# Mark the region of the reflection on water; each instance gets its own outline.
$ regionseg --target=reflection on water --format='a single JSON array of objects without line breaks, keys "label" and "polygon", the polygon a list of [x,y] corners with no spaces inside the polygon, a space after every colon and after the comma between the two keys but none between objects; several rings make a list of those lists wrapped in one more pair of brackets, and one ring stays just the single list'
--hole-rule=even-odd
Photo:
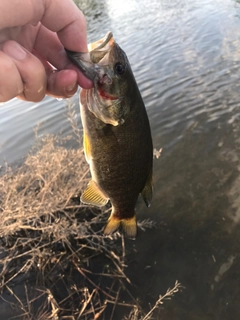
[{"label": "reflection on water", "polygon": [[[160,158],[154,160],[154,178],[155,182],[153,205],[147,212],[140,202],[138,210],[140,218],[151,218],[157,221],[157,228],[144,233],[140,232],[136,242],[126,242],[129,248],[134,247],[134,251],[129,258],[127,273],[136,286],[135,293],[146,306],[154,300],[178,279],[186,289],[177,295],[170,303],[165,303],[159,314],[159,319],[240,319],[238,304],[240,297],[239,275],[240,265],[239,251],[240,193],[240,128],[240,90],[240,5],[238,1],[226,0],[202,0],[198,1],[184,0],[167,1],[127,0],[77,0],[77,4],[84,12],[88,22],[88,33],[89,41],[93,41],[105,35],[108,30],[112,31],[117,41],[127,53],[145,102],[152,127],[154,147],[163,150]],[[42,132],[69,133],[70,127],[65,117],[64,102],[46,98],[42,103],[25,105],[14,100],[0,108],[0,143],[2,147],[1,163],[5,157],[8,161],[15,161],[25,154],[31,143],[34,136],[32,129],[38,122],[42,122]],[[77,103],[77,95],[73,99]]]}]

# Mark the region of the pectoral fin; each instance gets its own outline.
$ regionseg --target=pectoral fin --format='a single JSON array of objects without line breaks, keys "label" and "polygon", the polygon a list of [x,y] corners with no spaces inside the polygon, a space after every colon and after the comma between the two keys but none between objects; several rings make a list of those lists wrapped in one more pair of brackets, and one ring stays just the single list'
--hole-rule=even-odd
[{"label": "pectoral fin", "polygon": [[141,195],[147,207],[150,207],[152,198],[153,183],[152,182],[152,169],[150,172],[144,188],[143,189],[141,193]]},{"label": "pectoral fin", "polygon": [[85,157],[87,162],[89,163],[91,158],[91,146],[88,135],[87,135],[85,131],[83,133],[83,142]]},{"label": "pectoral fin", "polygon": [[88,185],[87,187],[81,196],[80,201],[86,204],[93,205],[101,207],[105,205],[108,201],[108,199],[100,189],[95,181],[91,180]]}]

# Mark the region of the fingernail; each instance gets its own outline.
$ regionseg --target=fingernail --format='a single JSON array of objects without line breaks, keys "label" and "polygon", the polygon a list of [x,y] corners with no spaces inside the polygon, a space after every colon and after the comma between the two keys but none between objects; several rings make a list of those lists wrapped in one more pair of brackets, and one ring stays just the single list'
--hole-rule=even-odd
[{"label": "fingernail", "polygon": [[67,86],[65,90],[66,90],[67,93],[71,93],[76,87],[77,83],[76,85],[76,82],[72,83],[71,85]]},{"label": "fingernail", "polygon": [[7,43],[7,44],[4,48],[4,52],[11,57],[17,60],[22,60],[26,58],[27,54],[27,53],[18,43],[14,41],[11,41]]}]

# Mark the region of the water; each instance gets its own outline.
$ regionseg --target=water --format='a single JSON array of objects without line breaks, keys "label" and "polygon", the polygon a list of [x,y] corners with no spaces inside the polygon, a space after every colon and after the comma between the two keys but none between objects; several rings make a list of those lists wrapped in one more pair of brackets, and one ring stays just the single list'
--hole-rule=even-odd
[{"label": "water", "polygon": [[[161,157],[154,160],[154,195],[152,207],[148,210],[139,202],[137,210],[139,219],[151,218],[157,222],[157,228],[140,233],[135,242],[126,242],[128,247],[134,247],[135,253],[130,257],[126,272],[135,286],[135,294],[145,306],[154,301],[178,280],[185,288],[182,292],[177,294],[172,301],[165,303],[159,313],[158,319],[199,319],[204,320],[239,319],[240,277],[239,235],[240,209],[240,165],[239,161],[240,153],[240,89],[240,2],[227,0],[178,0],[173,1],[123,0],[78,0],[78,5],[84,12],[88,22],[88,32],[89,42],[102,37],[110,29],[113,33],[116,40],[127,53],[144,99],[152,128],[154,147],[163,149]],[[60,101],[47,98],[39,104],[25,103],[13,100],[0,107],[0,142],[1,148],[0,163],[18,161],[24,157],[34,142],[34,127],[40,122],[39,134],[50,132],[64,135],[70,133],[71,128],[66,118],[66,106],[69,101]],[[77,109],[77,94],[73,99]]]}]

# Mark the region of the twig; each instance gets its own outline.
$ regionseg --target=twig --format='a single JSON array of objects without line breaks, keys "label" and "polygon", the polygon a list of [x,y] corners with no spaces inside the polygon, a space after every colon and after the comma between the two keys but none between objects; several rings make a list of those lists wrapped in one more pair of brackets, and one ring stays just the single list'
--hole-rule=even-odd
[{"label": "twig", "polygon": [[169,298],[179,291],[180,288],[182,288],[181,284],[177,281],[176,281],[174,286],[171,290],[170,287],[163,296],[161,294],[156,302],[154,306],[141,320],[148,320],[149,318],[152,314],[155,309],[159,307],[158,306],[163,304],[163,300],[167,298]]},{"label": "twig", "polygon": [[90,279],[89,280],[89,276],[88,278],[75,262],[73,259],[72,262],[75,266],[76,268],[83,277],[88,280],[89,284],[90,282],[94,287],[100,291],[105,295],[111,299],[114,300],[114,299],[115,298],[110,295],[104,290],[97,285]]}]

